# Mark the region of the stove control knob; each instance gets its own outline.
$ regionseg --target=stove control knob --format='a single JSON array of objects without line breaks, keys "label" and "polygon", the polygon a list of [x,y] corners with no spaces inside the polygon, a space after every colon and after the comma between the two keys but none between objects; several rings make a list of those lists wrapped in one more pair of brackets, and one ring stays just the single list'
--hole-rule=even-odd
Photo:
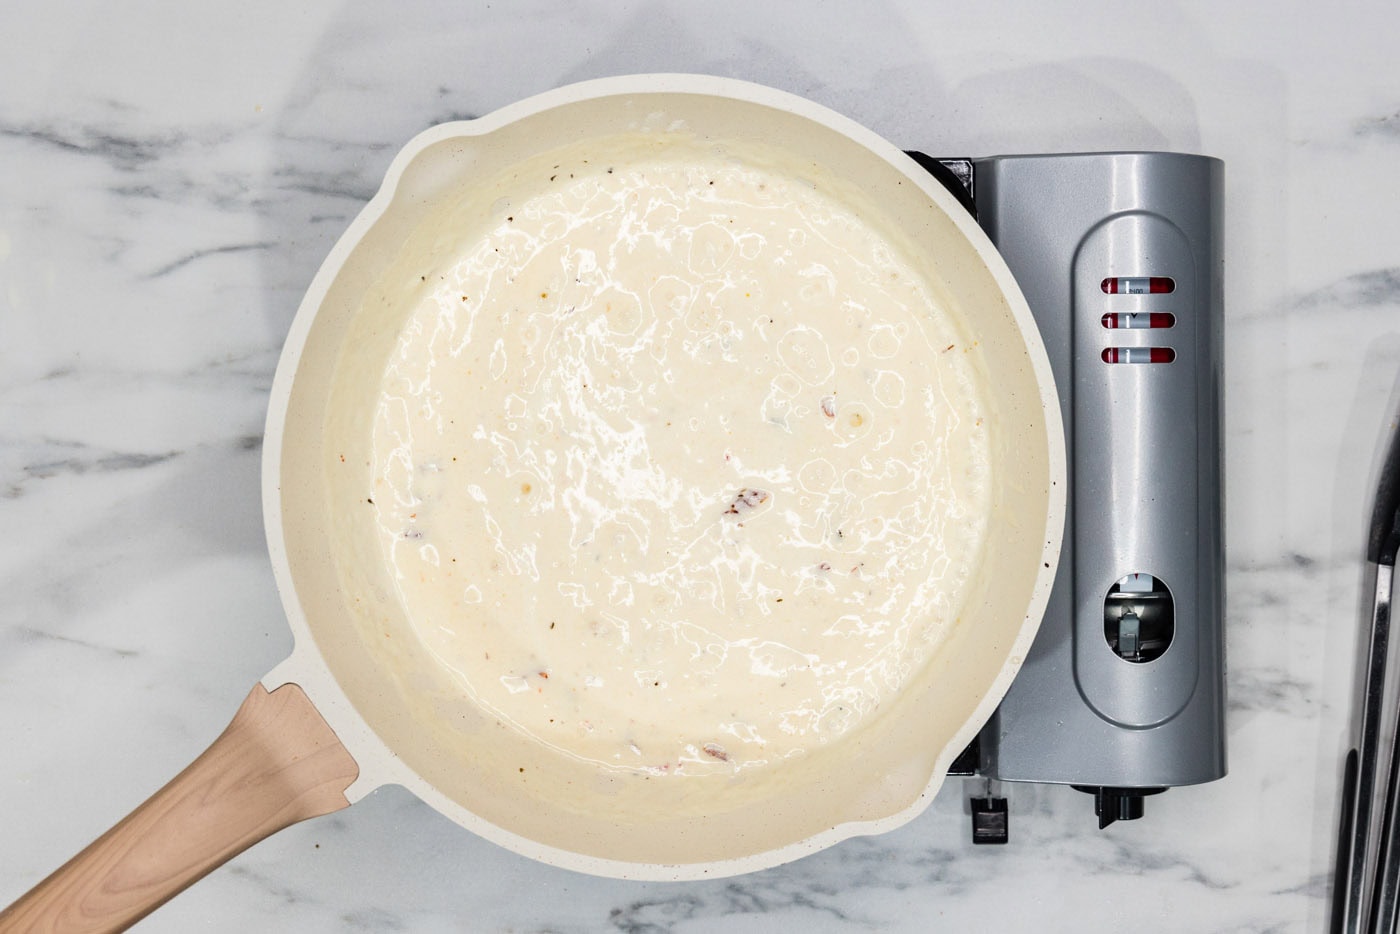
[{"label": "stove control knob", "polygon": [[1134,573],[1122,577],[1109,588],[1104,604],[1104,635],[1110,649],[1125,661],[1138,664],[1154,661],[1166,651],[1174,635],[1174,608],[1171,593],[1163,581],[1148,573]]},{"label": "stove control knob", "polygon": [[1144,815],[1144,797],[1159,794],[1167,789],[1161,787],[1133,788],[1072,785],[1075,790],[1094,795],[1094,810],[1101,830],[1120,820],[1136,820]]}]

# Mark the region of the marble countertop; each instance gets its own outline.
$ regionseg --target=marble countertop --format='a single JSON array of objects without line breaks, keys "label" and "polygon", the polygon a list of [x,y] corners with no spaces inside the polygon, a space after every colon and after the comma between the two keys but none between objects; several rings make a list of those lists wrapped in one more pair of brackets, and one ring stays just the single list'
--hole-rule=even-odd
[{"label": "marble countertop", "polygon": [[464,3],[99,3],[61,0],[9,7],[0,36],[0,805],[0,905],[19,895],[180,770],[221,730],[250,686],[291,650],[262,535],[258,458],[269,384],[292,315],[315,270],[406,139],[433,123],[475,115],[568,81],[637,71],[692,71],[740,77],[796,92],[839,110],[904,146],[951,154],[1142,148],[1203,152],[1226,161],[1229,778],[1153,799],[1147,819],[1097,831],[1087,798],[1068,789],[1009,786],[1016,841],[1004,848],[972,848],[957,780],[917,820],[878,838],[858,838],[782,868],[717,882],[648,884],[590,878],[532,862],[472,836],[401,790],[384,789],[349,810],[283,831],[218,870],[143,922],[143,931],[769,931],[1293,931],[1325,928],[1339,767],[1351,699],[1369,485],[1400,372],[1400,68],[1393,46],[1400,17],[1375,5],[1078,2],[1071,18],[1034,3]]}]

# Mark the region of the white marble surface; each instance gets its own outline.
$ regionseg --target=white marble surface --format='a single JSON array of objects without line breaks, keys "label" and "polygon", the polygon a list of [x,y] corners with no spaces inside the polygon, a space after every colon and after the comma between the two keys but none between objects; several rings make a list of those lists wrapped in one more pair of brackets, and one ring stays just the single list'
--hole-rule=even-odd
[{"label": "white marble surface", "polygon": [[838,109],[900,143],[947,154],[1114,148],[1200,150],[1227,161],[1229,778],[1151,801],[1148,820],[1096,830],[1085,797],[1064,789],[1011,788],[1015,844],[975,850],[968,842],[959,782],[911,825],[760,874],[700,884],[644,884],[592,879],[533,863],[477,839],[401,791],[382,791],[347,811],[284,831],[217,871],[142,924],[147,931],[766,931],[770,930],[1299,931],[1325,928],[1338,766],[1351,696],[1363,529],[1376,448],[1400,369],[1400,14],[1384,5],[1078,2],[1072,16],[1040,3],[461,3],[283,2],[108,4],[62,0],[9,6],[0,17],[0,760],[0,905],[14,898],[174,774],[220,731],[248,687],[291,649],[262,538],[258,491],[260,437],[274,361],[301,293],[337,235],[369,196],[398,146],[430,123],[480,113],[566,81],[617,73],[676,69],[738,76],[795,91]]}]

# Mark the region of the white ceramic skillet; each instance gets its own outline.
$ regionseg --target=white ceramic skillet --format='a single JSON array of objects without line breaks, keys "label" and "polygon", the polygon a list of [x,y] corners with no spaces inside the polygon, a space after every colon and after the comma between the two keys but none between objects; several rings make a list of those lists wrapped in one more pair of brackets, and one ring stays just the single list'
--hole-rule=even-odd
[{"label": "white ceramic skillet", "polygon": [[[401,784],[460,825],[518,853],[568,869],[616,877],[678,880],[739,874],[789,861],[854,835],[886,832],[918,815],[938,789],[953,758],[981,728],[1012,681],[1034,636],[1051,586],[1063,528],[1065,453],[1058,401],[1040,338],[1017,284],[983,233],[951,196],[893,145],[851,121],[804,99],[760,86],[710,76],[649,75],[591,81],[550,91],[476,120],[440,125],[417,136],[394,161],[380,190],[331,251],[295,316],[272,388],[262,467],[265,522],[275,575],[295,639],[294,654],[256,685],[226,732],[195,763],[126,819],[0,915],[0,930],[113,930],[129,925],[237,852],[290,823],[345,807],[384,784]],[[365,593],[388,574],[372,542],[336,540],[327,485],[329,459],[351,448],[351,462],[363,461],[374,380],[347,378],[339,365],[365,296],[434,208],[466,191],[488,203],[513,196],[510,169],[545,151],[627,133],[681,132],[705,141],[752,142],[787,154],[810,180],[837,190],[856,190],[904,244],[951,313],[963,317],[985,380],[993,475],[990,532],[959,622],[882,712],[839,741],[732,782],[644,781],[563,756],[452,697],[440,668],[406,633],[391,599],[372,625],[352,601],[334,555],[354,556]],[[353,331],[365,372],[387,357],[398,333],[392,323]],[[488,179],[501,190],[476,191]]]}]

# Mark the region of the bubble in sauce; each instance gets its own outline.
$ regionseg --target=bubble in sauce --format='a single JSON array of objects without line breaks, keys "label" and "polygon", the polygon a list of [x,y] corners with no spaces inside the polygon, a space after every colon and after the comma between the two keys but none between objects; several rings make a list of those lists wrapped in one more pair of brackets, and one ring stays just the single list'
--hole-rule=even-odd
[{"label": "bubble in sauce", "polygon": [[688,243],[687,256],[690,269],[703,275],[718,272],[728,264],[735,251],[736,245],[733,235],[726,229],[715,223],[704,223],[690,230],[687,237]]},{"label": "bubble in sauce", "polygon": [[636,296],[613,287],[599,291],[591,301],[592,308],[603,311],[603,320],[610,332],[620,335],[633,335],[639,328],[643,320],[643,310]]},{"label": "bubble in sauce", "polygon": [[867,348],[873,357],[880,359],[889,359],[893,357],[899,352],[901,341],[894,328],[887,324],[879,324],[872,328],[867,343]]},{"label": "bubble in sauce", "polygon": [[829,349],[821,333],[811,326],[799,325],[785,333],[778,343],[778,350],[780,358],[792,374],[809,385],[823,383],[830,379],[834,370]]},{"label": "bubble in sauce", "polygon": [[820,458],[807,461],[797,472],[798,483],[804,490],[816,494],[824,494],[830,492],[835,485],[837,476],[835,467],[827,459]]},{"label": "bubble in sauce", "polygon": [[677,276],[665,275],[658,277],[647,293],[653,314],[660,318],[684,317],[695,296],[695,287]]},{"label": "bubble in sauce", "polygon": [[845,445],[867,436],[874,426],[874,417],[869,407],[859,402],[853,402],[842,406],[833,422],[833,428],[837,436]]},{"label": "bubble in sauce", "polygon": [[905,380],[899,373],[889,370],[881,370],[876,373],[872,388],[872,393],[876,401],[887,408],[896,408],[902,405],[905,399]]}]

